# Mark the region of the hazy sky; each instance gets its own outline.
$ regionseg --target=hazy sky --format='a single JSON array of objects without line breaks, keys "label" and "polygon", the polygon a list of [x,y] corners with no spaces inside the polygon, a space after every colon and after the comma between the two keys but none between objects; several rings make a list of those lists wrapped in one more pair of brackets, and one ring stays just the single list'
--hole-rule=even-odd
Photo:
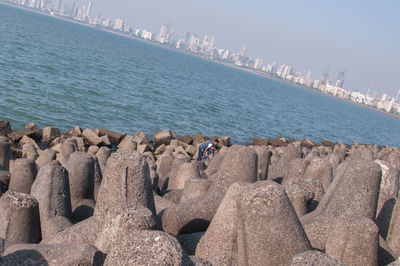
[{"label": "hazy sky", "polygon": [[[313,79],[318,78],[325,72],[331,72],[330,79],[336,78],[338,71],[346,71],[344,88],[366,92],[372,82],[374,91],[378,91],[378,97],[385,91],[394,97],[400,87],[399,77],[400,73],[400,1],[396,0],[290,0],[241,0],[204,0],[200,1],[184,0],[93,0],[93,15],[100,13],[103,17],[122,18],[131,26],[150,30],[157,33],[163,23],[171,23],[177,35],[183,38],[187,32],[215,36],[218,46],[238,52],[243,43],[248,46],[248,56],[264,58],[264,63],[275,61],[279,64],[290,64],[297,72],[311,70]],[[84,5],[89,1],[80,0]]]}]

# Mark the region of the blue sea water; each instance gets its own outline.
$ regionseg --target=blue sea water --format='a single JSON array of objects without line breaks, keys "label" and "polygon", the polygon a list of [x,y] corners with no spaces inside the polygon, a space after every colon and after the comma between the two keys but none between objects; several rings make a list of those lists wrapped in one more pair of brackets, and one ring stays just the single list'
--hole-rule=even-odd
[{"label": "blue sea water", "polygon": [[298,87],[262,77],[186,54],[147,43],[11,7],[0,5],[0,120],[9,120],[14,129],[20,129],[31,120],[41,127],[56,126],[65,131],[77,125],[88,128],[105,128],[121,132],[132,133],[142,130],[151,135],[158,131],[169,128],[181,135],[201,133],[208,135],[230,136],[234,143],[243,143],[255,137],[272,137],[283,136],[298,139],[309,138],[317,142],[325,138],[350,144],[357,140],[361,143],[400,146],[400,119],[370,110]]}]

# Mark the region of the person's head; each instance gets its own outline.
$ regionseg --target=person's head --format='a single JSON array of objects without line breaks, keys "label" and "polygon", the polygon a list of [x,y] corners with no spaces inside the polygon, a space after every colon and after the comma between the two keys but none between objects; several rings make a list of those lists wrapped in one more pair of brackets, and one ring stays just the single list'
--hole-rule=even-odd
[{"label": "person's head", "polygon": [[218,148],[219,141],[220,140],[217,139],[213,140],[213,144],[212,149],[215,150]]}]

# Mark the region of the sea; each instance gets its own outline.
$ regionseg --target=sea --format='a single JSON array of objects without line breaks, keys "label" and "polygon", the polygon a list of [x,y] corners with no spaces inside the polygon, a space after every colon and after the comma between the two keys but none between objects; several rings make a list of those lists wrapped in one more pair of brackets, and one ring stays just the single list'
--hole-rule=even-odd
[{"label": "sea", "polygon": [[159,131],[166,129],[175,130],[179,136],[201,133],[210,136],[230,136],[232,142],[241,144],[251,141],[253,137],[272,138],[279,136],[298,139],[308,138],[317,142],[325,139],[351,144],[355,142],[381,145],[400,146],[400,119],[324,95],[314,91],[264,77],[178,51],[44,15],[0,4],[0,120],[9,120],[14,130],[18,130],[31,121],[41,127],[54,126],[66,131],[75,126],[87,128],[104,128],[123,133],[132,134],[137,131],[144,131],[150,136]]}]

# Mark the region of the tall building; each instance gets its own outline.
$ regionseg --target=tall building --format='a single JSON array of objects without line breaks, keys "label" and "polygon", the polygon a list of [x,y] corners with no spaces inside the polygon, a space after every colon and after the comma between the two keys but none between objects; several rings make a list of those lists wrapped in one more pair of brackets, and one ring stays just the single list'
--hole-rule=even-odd
[{"label": "tall building", "polygon": [[123,19],[117,18],[115,21],[113,29],[116,30],[118,30],[122,32],[124,27],[124,23]]},{"label": "tall building", "polygon": [[306,79],[307,81],[311,80],[311,76],[312,72],[309,70],[308,70],[306,75]]},{"label": "tall building", "polygon": [[90,1],[88,5],[88,7],[86,11],[86,16],[89,17],[92,9],[92,1]]},{"label": "tall building", "polygon": [[260,58],[257,58],[255,59],[254,68],[258,70],[261,69],[263,62],[264,61]]},{"label": "tall building", "polygon": [[203,40],[202,46],[204,53],[205,51],[208,55],[209,54],[213,51],[215,44],[215,37],[210,36],[206,35]]},{"label": "tall building", "polygon": [[242,45],[242,47],[239,54],[241,57],[245,57],[246,55],[247,50],[247,46],[246,45]]},{"label": "tall building", "polygon": [[344,83],[344,80],[345,72],[339,72],[338,77],[338,78],[335,85],[336,85],[336,87],[342,88]]},{"label": "tall building", "polygon": [[158,36],[157,39],[158,42],[163,43],[167,43],[169,42],[170,32],[170,26],[169,24],[165,24],[163,25],[162,25]]},{"label": "tall building", "polygon": [[387,101],[388,99],[388,95],[385,93],[384,93],[381,98],[382,101]]}]

